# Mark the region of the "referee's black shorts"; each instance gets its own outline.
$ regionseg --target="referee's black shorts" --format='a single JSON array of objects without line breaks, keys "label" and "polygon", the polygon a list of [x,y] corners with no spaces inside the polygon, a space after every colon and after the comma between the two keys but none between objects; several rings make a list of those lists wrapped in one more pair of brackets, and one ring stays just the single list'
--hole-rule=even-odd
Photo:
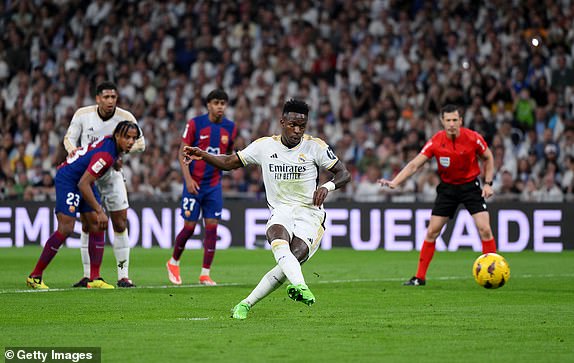
[{"label": "referee's black shorts", "polygon": [[448,217],[452,219],[458,208],[459,204],[463,204],[472,216],[473,214],[487,210],[486,202],[482,196],[482,190],[479,181],[477,180],[464,184],[457,185],[453,184],[449,184],[442,182],[437,186],[437,195],[434,206],[432,210],[432,215]]}]

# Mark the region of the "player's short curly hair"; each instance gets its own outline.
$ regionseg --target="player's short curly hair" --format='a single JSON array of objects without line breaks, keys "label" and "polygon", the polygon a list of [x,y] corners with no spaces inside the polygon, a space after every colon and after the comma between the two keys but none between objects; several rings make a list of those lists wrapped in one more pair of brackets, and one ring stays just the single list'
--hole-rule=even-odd
[{"label": "player's short curly hair", "polygon": [[223,100],[227,102],[228,100],[228,96],[226,92],[224,90],[220,89],[214,89],[207,95],[206,102],[207,103],[215,99],[218,100]]},{"label": "player's short curly hair", "polygon": [[116,84],[110,81],[104,81],[100,83],[99,83],[96,88],[96,95],[101,95],[104,90],[115,90],[117,93],[117,88]]},{"label": "player's short curly hair", "polygon": [[309,105],[304,102],[304,101],[296,99],[291,99],[286,102],[285,103],[283,109],[283,115],[288,114],[286,113],[292,112],[302,114],[307,116],[309,112]]}]

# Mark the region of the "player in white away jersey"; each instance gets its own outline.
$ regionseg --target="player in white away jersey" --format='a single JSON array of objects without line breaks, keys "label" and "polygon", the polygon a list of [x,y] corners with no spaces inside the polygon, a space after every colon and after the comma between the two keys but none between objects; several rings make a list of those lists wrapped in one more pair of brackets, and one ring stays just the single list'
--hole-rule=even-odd
[{"label": "player in white away jersey", "polygon": [[[245,319],[251,307],[283,284],[286,278],[290,283],[287,288],[288,296],[292,299],[310,305],[315,302],[315,297],[306,284],[300,265],[310,258],[317,250],[324,231],[325,212],[322,205],[329,192],[342,187],[350,181],[351,175],[324,141],[304,134],[308,119],[309,107],[305,102],[298,100],[290,100],[285,103],[280,123],[282,130],[281,135],[258,139],[242,150],[232,155],[212,155],[196,147],[184,146],[184,157],[190,160],[198,157],[219,169],[230,170],[251,164],[261,165],[267,199],[271,212],[271,216],[266,227],[266,235],[272,249],[277,265],[266,274],[252,292],[232,309],[232,317],[236,319]],[[334,173],[334,179],[318,187],[319,168],[325,168]]]},{"label": "player in white away jersey", "polygon": [[[72,119],[64,139],[64,145],[69,155],[73,155],[78,148],[86,146],[101,137],[111,134],[118,123],[124,120],[128,120],[137,124],[137,120],[130,112],[117,107],[118,93],[116,84],[106,81],[98,85],[96,89],[96,105],[89,106],[78,109]],[[129,207],[127,192],[121,168],[121,160],[101,178],[95,182],[102,196],[103,203],[110,215],[114,231],[114,239],[113,248],[117,263],[118,277],[117,287],[134,287],[133,282],[129,278],[129,256],[130,248],[127,227],[127,211]],[[89,287],[90,261],[88,249],[89,241],[88,229],[86,221],[82,220],[81,247],[81,255],[84,268],[84,277],[73,287]],[[130,152],[141,152],[145,150],[145,140],[142,134],[133,146]]]}]

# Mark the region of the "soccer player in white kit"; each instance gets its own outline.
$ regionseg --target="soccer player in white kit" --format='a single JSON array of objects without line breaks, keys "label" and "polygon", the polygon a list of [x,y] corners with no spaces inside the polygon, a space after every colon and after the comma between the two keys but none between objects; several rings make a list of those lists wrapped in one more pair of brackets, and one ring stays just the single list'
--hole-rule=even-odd
[{"label": "soccer player in white kit", "polygon": [[[108,80],[97,85],[96,92],[96,105],[86,106],[77,110],[72,119],[64,139],[64,145],[69,155],[73,155],[79,147],[86,146],[103,136],[111,134],[118,123],[124,120],[128,120],[137,124],[135,117],[128,111],[117,106],[118,94],[116,85]],[[114,238],[113,249],[117,264],[118,278],[117,287],[135,287],[129,277],[129,257],[130,249],[127,226],[127,211],[129,207],[127,192],[120,162],[116,164],[114,168],[110,168],[106,174],[95,182],[102,196],[102,201],[111,218],[114,231]],[[81,247],[81,254],[84,271],[84,277],[73,287],[89,287],[90,279],[90,261],[88,249],[89,236],[86,221],[82,220]],[[141,152],[145,150],[145,141],[143,134],[136,141],[130,152]]]},{"label": "soccer player in white kit", "polygon": [[[186,146],[183,150],[185,159],[201,158],[207,163],[224,170],[230,170],[252,164],[261,165],[267,200],[271,212],[271,216],[266,227],[266,235],[277,263],[261,280],[254,290],[232,310],[232,317],[236,319],[245,319],[251,307],[279,287],[287,279],[290,283],[287,287],[288,297],[311,306],[315,301],[315,296],[306,284],[300,265],[310,258],[317,250],[324,232],[325,212],[322,205],[329,192],[342,187],[350,181],[351,177],[349,172],[323,140],[304,134],[308,119],[309,107],[305,102],[298,100],[289,100],[284,105],[280,123],[282,130],[281,135],[260,138],[242,150],[232,155],[213,155],[196,147]],[[319,168],[324,168],[334,173],[334,179],[318,187]]]}]

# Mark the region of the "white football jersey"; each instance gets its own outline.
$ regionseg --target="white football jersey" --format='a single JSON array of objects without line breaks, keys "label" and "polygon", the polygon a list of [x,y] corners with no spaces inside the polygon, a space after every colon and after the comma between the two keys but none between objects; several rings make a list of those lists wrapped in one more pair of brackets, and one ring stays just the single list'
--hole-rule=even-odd
[{"label": "white football jersey", "polygon": [[[114,115],[109,119],[103,122],[97,111],[97,105],[93,105],[80,108],[75,113],[71,121],[70,125],[64,138],[64,145],[67,151],[70,152],[80,146],[85,147],[100,138],[112,134],[117,124],[124,120],[128,120],[137,124],[137,120],[130,112],[119,107],[116,107]],[[142,135],[133,146],[130,152],[142,152],[145,148],[145,141]]]},{"label": "white football jersey", "polygon": [[313,195],[318,186],[319,178],[319,167],[330,169],[339,160],[326,143],[322,140],[305,134],[298,146],[289,148],[282,144],[280,134],[270,137],[264,137],[256,140],[244,149],[236,153],[244,165],[254,164],[261,165],[267,201],[271,208],[275,208],[282,204],[295,205],[318,209],[313,203]]}]

